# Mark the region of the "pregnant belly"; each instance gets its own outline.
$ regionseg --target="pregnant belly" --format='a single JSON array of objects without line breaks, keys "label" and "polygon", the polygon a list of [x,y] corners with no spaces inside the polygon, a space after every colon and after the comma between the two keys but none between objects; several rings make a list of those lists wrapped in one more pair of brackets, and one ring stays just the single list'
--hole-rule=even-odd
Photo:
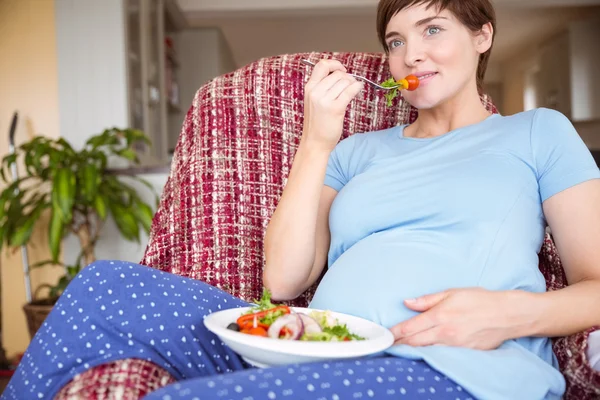
[{"label": "pregnant belly", "polygon": [[388,238],[375,234],[362,240],[343,253],[328,270],[322,280],[309,307],[320,309],[328,309],[365,318],[385,326],[390,327],[416,314],[403,305],[403,300],[452,288],[474,286],[480,276],[480,263],[472,259],[448,254],[447,247],[431,242],[406,241],[395,238]]}]

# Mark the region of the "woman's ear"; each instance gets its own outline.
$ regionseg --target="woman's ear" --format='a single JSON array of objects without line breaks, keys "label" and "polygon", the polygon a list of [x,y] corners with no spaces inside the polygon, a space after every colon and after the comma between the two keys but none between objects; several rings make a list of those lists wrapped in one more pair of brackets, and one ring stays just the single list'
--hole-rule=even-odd
[{"label": "woman's ear", "polygon": [[481,31],[476,35],[475,40],[476,48],[479,53],[482,54],[486,52],[491,48],[493,40],[494,33],[494,29],[491,23],[489,22],[483,25]]}]

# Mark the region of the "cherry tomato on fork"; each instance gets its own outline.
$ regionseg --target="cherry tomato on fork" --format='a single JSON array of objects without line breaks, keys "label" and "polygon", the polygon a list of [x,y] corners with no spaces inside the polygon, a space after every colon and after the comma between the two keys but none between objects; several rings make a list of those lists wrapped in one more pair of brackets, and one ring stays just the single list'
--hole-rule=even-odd
[{"label": "cherry tomato on fork", "polygon": [[418,78],[414,75],[409,75],[404,78],[397,81],[395,82],[399,85],[400,85],[401,89],[405,90],[414,91],[418,87],[420,82]]},{"label": "cherry tomato on fork", "polygon": [[417,77],[414,75],[409,75],[405,78],[408,83],[408,87],[407,90],[412,91],[416,90],[418,87],[420,82],[419,81],[418,77]]}]

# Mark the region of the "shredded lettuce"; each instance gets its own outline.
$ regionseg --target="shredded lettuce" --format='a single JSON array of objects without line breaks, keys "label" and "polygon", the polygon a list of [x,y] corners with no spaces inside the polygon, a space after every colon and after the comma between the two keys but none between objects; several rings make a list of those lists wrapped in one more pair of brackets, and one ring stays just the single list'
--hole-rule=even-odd
[{"label": "shredded lettuce", "polygon": [[323,328],[323,331],[330,334],[343,340],[346,338],[353,340],[365,340],[364,338],[350,332],[345,324],[339,324],[332,327],[327,327]]},{"label": "shredded lettuce", "polygon": [[[384,94],[384,95],[387,101],[387,106],[390,107],[392,106],[393,99],[398,96],[399,92],[397,88],[389,90]],[[393,79],[395,78],[389,78],[389,79],[379,84],[382,86],[387,87],[391,87],[398,86],[398,83]]]},{"label": "shredded lettuce", "polygon": [[285,311],[281,309],[276,311],[267,313],[266,315],[259,318],[259,322],[270,326],[274,321],[285,314]]},{"label": "shredded lettuce", "polygon": [[324,332],[319,333],[303,335],[302,340],[333,341],[342,341],[346,338],[353,340],[365,340],[364,338],[350,332],[348,329],[346,324],[340,324],[338,320],[332,316],[329,311],[311,311],[310,316],[316,320]]},{"label": "shredded lettuce", "polygon": [[337,319],[333,317],[329,311],[311,311],[310,315],[309,316],[313,318],[321,327],[322,328],[334,326],[338,324],[338,323]]},{"label": "shredded lettuce", "polygon": [[254,302],[255,306],[255,307],[252,308],[251,312],[264,311],[278,306],[276,305],[271,302],[271,295],[270,291],[266,288],[263,288],[263,292],[262,296],[260,300]]},{"label": "shredded lettuce", "polygon": [[[271,294],[268,289],[264,288],[262,296],[260,300],[254,302],[254,306],[248,311],[244,314],[250,314],[269,310],[273,308],[278,307],[278,305],[271,302]],[[285,313],[284,309],[279,309],[279,310],[272,312],[267,313],[259,318],[258,319],[259,322],[267,325],[271,325],[276,319],[284,315]]]},{"label": "shredded lettuce", "polygon": [[331,341],[339,341],[339,338],[330,334],[331,333],[324,332],[320,332],[318,333],[306,333],[302,336],[300,340],[305,341],[322,341],[326,342]]}]

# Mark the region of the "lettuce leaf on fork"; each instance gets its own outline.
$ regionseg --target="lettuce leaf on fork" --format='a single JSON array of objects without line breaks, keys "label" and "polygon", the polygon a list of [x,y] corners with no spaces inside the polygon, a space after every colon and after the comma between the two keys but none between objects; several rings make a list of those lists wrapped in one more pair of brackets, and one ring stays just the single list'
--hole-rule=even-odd
[{"label": "lettuce leaf on fork", "polygon": [[[387,101],[387,106],[390,107],[392,106],[393,99],[398,96],[399,92],[400,91],[396,88],[394,89],[388,90],[384,95]],[[398,86],[398,84],[394,79],[393,77],[379,84],[382,86],[385,87],[391,87]]]}]

